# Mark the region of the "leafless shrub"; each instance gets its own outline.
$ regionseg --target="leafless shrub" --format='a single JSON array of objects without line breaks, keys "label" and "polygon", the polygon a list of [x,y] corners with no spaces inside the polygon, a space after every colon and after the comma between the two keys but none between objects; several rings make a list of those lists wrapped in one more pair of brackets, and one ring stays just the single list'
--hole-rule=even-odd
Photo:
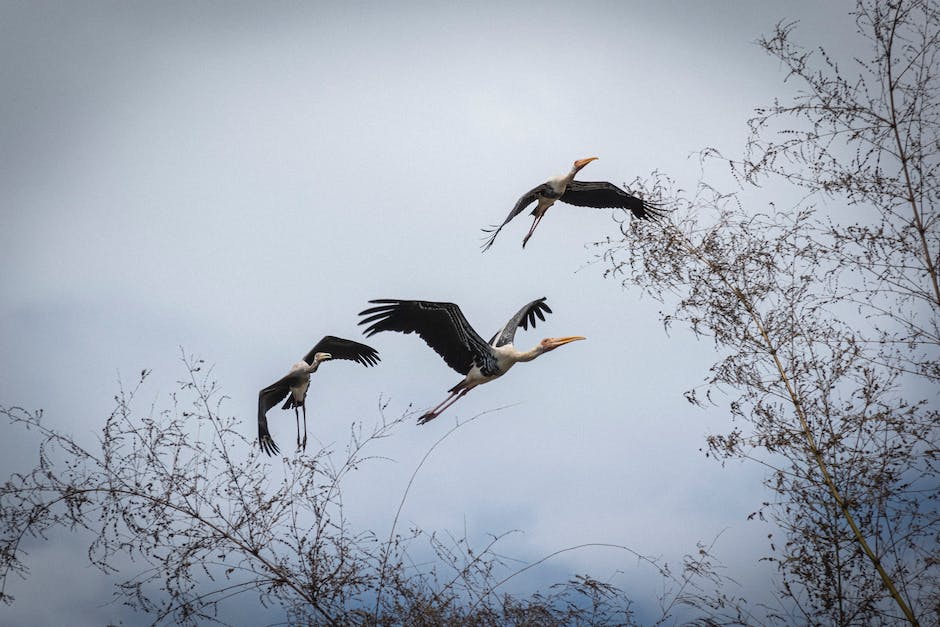
[{"label": "leafless shrub", "polygon": [[[223,397],[204,362],[184,356],[187,377],[171,397],[170,407],[140,415],[136,399],[149,374],[144,370],[132,389],[120,389],[96,450],[82,447],[73,438],[45,426],[41,413],[14,407],[0,409],[14,424],[40,433],[39,462],[30,472],[12,476],[0,490],[0,599],[13,603],[6,586],[11,576],[28,576],[23,538],[41,537],[54,528],[83,529],[92,535],[88,558],[99,570],[119,577],[115,598],[158,623],[199,624],[224,621],[224,604],[234,596],[253,593],[264,607],[274,607],[291,624],[434,625],[634,625],[631,602],[615,585],[583,574],[524,599],[500,591],[508,581],[556,556],[586,547],[569,547],[523,567],[495,551],[505,533],[477,546],[464,535],[397,529],[399,507],[390,535],[385,539],[348,521],[343,508],[343,478],[377,464],[368,451],[414,417],[410,413],[391,421],[381,416],[371,430],[355,423],[344,450],[324,450],[268,463],[239,420],[222,414]],[[664,622],[705,574],[685,569],[678,575],[624,546],[586,544],[622,551],[650,567],[652,573],[673,585],[662,601]],[[129,558],[139,567],[127,577],[114,567]],[[423,545],[434,558],[416,565],[412,557]],[[459,424],[439,439],[438,444],[460,428]],[[403,506],[411,481],[403,492]]]}]

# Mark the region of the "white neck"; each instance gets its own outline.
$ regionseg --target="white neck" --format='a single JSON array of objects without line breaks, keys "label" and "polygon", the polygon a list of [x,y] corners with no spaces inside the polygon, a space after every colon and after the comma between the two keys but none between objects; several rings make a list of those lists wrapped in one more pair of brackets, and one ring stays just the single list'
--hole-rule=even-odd
[{"label": "white neck", "polygon": [[305,367],[306,372],[311,374],[316,372],[319,366],[322,361],[326,361],[328,359],[321,358],[318,353],[314,358],[313,363]]},{"label": "white neck", "polygon": [[575,176],[581,170],[576,166],[572,166],[571,170],[567,174],[554,177],[550,180],[550,183],[555,190],[560,193],[563,193],[564,189],[572,182]]},{"label": "white neck", "polygon": [[516,362],[528,362],[533,360],[545,352],[544,347],[540,344],[527,351],[518,351],[514,356]]}]

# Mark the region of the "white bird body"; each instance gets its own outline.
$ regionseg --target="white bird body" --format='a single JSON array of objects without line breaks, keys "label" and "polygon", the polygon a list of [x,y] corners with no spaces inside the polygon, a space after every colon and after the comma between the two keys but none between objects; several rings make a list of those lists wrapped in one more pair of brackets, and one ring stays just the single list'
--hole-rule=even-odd
[{"label": "white bird body", "polygon": [[571,171],[566,175],[557,175],[552,177],[547,181],[555,193],[561,195],[573,179],[578,170],[573,167]]},{"label": "white bird body", "polygon": [[573,181],[574,177],[581,168],[575,165],[567,175],[557,175],[552,177],[545,182],[547,187],[543,187],[537,195],[537,204],[533,209],[531,214],[537,217],[537,222],[547,211],[565,192],[569,184]]},{"label": "white bird body", "polygon": [[[573,180],[575,176],[583,166],[573,166],[571,170],[567,174],[554,176],[548,179],[547,183],[554,193],[560,197],[566,190],[568,186]],[[553,202],[558,198],[551,200]]]},{"label": "white bird body", "polygon": [[499,346],[491,345],[495,357],[498,371],[491,375],[486,375],[479,366],[474,365],[458,388],[470,389],[478,385],[488,382],[503,376],[515,363],[531,361],[543,352],[541,344],[528,351],[520,351],[510,344]]},{"label": "white bird body", "polygon": [[492,351],[496,359],[497,370],[495,374],[484,374],[482,368],[477,365],[473,365],[463,381],[455,387],[458,389],[469,389],[498,378],[505,374],[518,360],[515,355],[519,352],[511,345],[506,345],[502,346],[493,346]]},{"label": "white bird body", "polygon": [[[307,394],[311,380],[310,375],[316,372],[323,358],[317,359],[315,358],[314,364],[308,364],[304,361],[299,361],[293,365],[287,375],[294,383],[290,386],[291,398],[293,399],[295,406],[303,403]],[[323,353],[317,353],[316,357],[329,354]],[[327,355],[326,359],[331,358]]]}]

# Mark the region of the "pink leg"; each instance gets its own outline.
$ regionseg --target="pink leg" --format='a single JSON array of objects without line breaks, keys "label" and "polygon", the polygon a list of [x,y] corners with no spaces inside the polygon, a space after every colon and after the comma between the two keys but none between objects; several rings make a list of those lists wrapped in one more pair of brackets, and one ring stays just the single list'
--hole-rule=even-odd
[{"label": "pink leg", "polygon": [[525,237],[522,245],[524,249],[527,242],[533,234],[537,226],[544,215],[544,213],[536,216],[531,227],[529,231]]},{"label": "pink leg", "polygon": [[424,424],[432,420],[438,416],[460,398],[468,392],[470,388],[465,388],[457,392],[451,394],[443,402],[433,409],[427,412],[418,419],[418,424]]},{"label": "pink leg", "polygon": [[438,410],[459,393],[460,392],[450,392],[448,397],[437,406],[432,409],[427,411],[419,420],[419,421],[423,419],[427,416],[433,416],[437,414]]}]

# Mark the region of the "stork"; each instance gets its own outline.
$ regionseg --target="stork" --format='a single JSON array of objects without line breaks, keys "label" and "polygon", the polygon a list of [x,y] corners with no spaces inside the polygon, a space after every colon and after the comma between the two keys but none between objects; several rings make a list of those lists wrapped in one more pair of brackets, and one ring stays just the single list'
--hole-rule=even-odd
[{"label": "stork", "polygon": [[567,174],[554,176],[526,193],[517,202],[502,224],[483,229],[484,233],[490,233],[483,246],[484,252],[490,248],[501,229],[534,202],[537,203],[531,213],[535,218],[522,244],[523,248],[548,210],[557,200],[572,205],[599,208],[621,208],[630,211],[635,218],[645,220],[661,218],[663,214],[657,206],[634,196],[613,184],[605,181],[590,182],[573,180],[575,176],[585,165],[599,158],[591,157],[574,161],[572,168]]},{"label": "stork", "polygon": [[529,351],[520,351],[513,346],[516,328],[536,327],[536,319],[545,320],[544,313],[552,313],[543,297],[524,305],[488,343],[473,329],[457,305],[452,303],[409,300],[382,299],[369,301],[377,306],[362,311],[359,315],[366,316],[359,324],[372,324],[363,332],[369,337],[381,331],[395,331],[407,334],[416,333],[443,358],[450,367],[466,377],[451,389],[445,400],[418,418],[418,424],[424,424],[435,418],[472,389],[500,377],[518,362],[527,362],[570,342],[587,339],[581,336],[570,336],[544,339]]},{"label": "stork", "polygon": [[[292,366],[288,374],[259,392],[258,405],[258,437],[261,449],[270,456],[280,452],[269,431],[266,414],[272,408],[287,397],[281,409],[294,408],[297,430],[297,442],[298,450],[305,449],[307,441],[307,430],[305,400],[310,383],[310,375],[315,372],[323,361],[334,359],[352,360],[365,366],[373,366],[380,360],[376,350],[364,344],[332,336],[325,336],[311,349],[303,359]],[[302,441],[300,434],[300,420],[298,407],[303,411],[304,433]]]}]

